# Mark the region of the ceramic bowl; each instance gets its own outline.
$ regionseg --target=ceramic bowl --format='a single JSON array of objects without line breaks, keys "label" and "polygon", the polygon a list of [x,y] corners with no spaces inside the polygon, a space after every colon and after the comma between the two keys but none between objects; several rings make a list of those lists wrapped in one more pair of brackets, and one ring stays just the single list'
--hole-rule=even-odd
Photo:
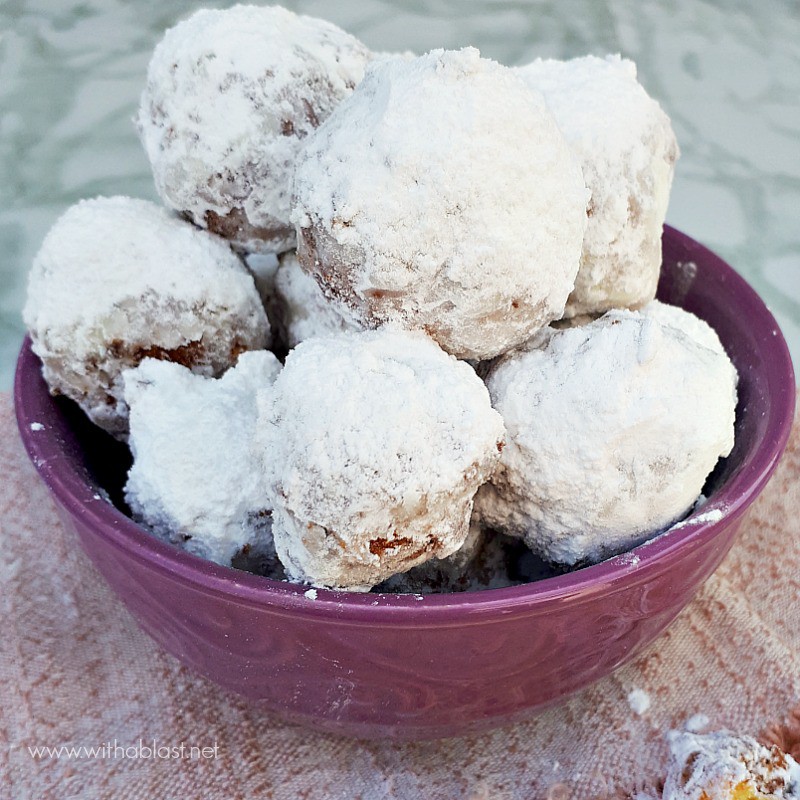
[{"label": "ceramic bowl", "polygon": [[370,737],[429,738],[461,734],[507,723],[554,703],[619,668],[660,635],[719,564],[733,542],[747,510],[765,486],[786,444],[794,412],[794,378],[789,353],[775,320],[753,289],[729,266],[704,247],[674,229],[666,228],[659,298],[698,314],[716,329],[740,375],[735,448],[707,482],[708,505],[685,524],[626,554],[574,572],[507,589],[433,596],[355,594],[318,590],[315,599],[306,595],[306,587],[277,582],[206,562],[155,539],[104,498],[105,492],[118,503],[128,461],[125,449],[91,426],[70,401],[50,397],[27,339],[19,356],[15,387],[16,411],[24,445],[55,500],[61,517],[121,602],[157,643],[194,671],[287,718],[321,730]]}]

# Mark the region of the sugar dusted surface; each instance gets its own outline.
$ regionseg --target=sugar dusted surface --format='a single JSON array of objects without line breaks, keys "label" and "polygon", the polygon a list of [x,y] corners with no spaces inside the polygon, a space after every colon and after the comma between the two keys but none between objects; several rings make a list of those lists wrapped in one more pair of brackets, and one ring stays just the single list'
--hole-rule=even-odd
[{"label": "sugar dusted surface", "polygon": [[180,365],[148,359],[124,374],[125,398],[130,407],[130,444],[134,460],[124,492],[135,518],[153,529],[157,534],[195,554],[227,566],[245,549],[249,558],[275,559],[271,531],[271,503],[265,491],[258,453],[253,444],[257,417],[256,392],[269,392],[282,366],[270,351],[257,351],[243,354],[236,365],[218,380],[195,375]]},{"label": "sugar dusted surface", "polygon": [[273,298],[269,305],[270,319],[278,329],[285,345],[290,349],[306,339],[317,336],[324,336],[341,332],[362,330],[363,326],[355,320],[347,307],[334,299],[327,299],[314,278],[299,267],[295,252],[282,254],[274,279]]},{"label": "sugar dusted surface", "polygon": [[694,314],[676,306],[654,300],[641,309],[642,313],[646,316],[655,319],[660,323],[682,332],[704,347],[719,354],[726,353],[717,333],[706,321],[701,319]]},{"label": "sugar dusted surface", "polygon": [[246,255],[244,260],[247,267],[253,276],[256,287],[265,303],[274,292],[274,284],[279,262],[277,255],[272,253],[253,253]]},{"label": "sugar dusted surface", "polygon": [[475,508],[486,524],[522,538],[545,560],[567,565],[598,561],[634,546],[672,524],[692,506],[719,457],[727,456],[733,445],[737,374],[726,354],[709,349],[679,329],[640,312],[614,311],[587,325],[562,330],[546,329],[524,350],[504,356],[490,371],[487,382],[494,404],[506,423],[508,439],[497,474],[479,493]]},{"label": "sugar dusted surface", "polygon": [[199,226],[215,226],[215,219],[236,212],[242,220],[227,230],[235,244],[244,250],[281,251],[294,245],[294,232],[289,222],[289,193],[293,162],[303,139],[317,127],[360,80],[371,54],[358,40],[324,20],[300,16],[278,6],[237,6],[223,10],[201,10],[169,30],[152,55],[138,118],[140,134],[152,167],[158,193],[169,207],[188,213]]},{"label": "sugar dusted surface", "polygon": [[669,118],[638,82],[635,63],[617,56],[588,56],[565,61],[539,59],[515,71],[531,88],[541,93],[581,164],[584,178],[592,193],[589,222],[584,239],[580,270],[567,306],[567,315],[602,312],[616,307],[639,307],[654,298],[661,264],[661,231],[665,218],[678,148]]},{"label": "sugar dusted surface", "polygon": [[415,59],[384,59],[371,64],[360,86],[307,141],[297,161],[292,219],[298,227],[298,256],[305,269],[318,275],[326,295],[340,298],[370,328],[386,322],[429,332],[445,350],[463,358],[486,359],[524,342],[542,325],[561,316],[577,272],[586,220],[587,193],[579,166],[543,102],[512,71],[468,48],[460,51],[437,50]]},{"label": "sugar dusted surface", "polygon": [[404,571],[433,557],[446,558],[461,547],[467,536],[474,492],[495,469],[504,437],[502,419],[491,407],[487,390],[469,366],[447,355],[424,334],[386,330],[308,339],[290,353],[272,391],[259,395],[259,441],[275,503],[273,529],[277,551],[291,579],[322,586],[365,590],[397,572]]},{"label": "sugar dusted surface", "polygon": [[162,357],[182,360],[203,374],[218,375],[233,362],[238,351],[265,347],[269,342],[269,324],[252,278],[224,240],[198,229],[151,202],[124,197],[83,200],[66,211],[48,233],[34,261],[30,275],[24,318],[50,387],[76,400],[95,423],[120,436],[127,430],[127,408],[122,397],[121,371],[138,363],[143,353],[161,351]]}]

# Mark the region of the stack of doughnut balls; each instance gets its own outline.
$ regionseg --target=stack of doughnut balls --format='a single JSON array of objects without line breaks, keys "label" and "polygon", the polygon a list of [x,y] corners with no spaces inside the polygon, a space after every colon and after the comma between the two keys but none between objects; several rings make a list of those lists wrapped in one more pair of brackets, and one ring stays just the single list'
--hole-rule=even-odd
[{"label": "stack of doughnut balls", "polygon": [[508,585],[524,579],[509,566],[512,552],[562,570],[581,567],[623,552],[670,527],[694,506],[712,469],[733,447],[737,374],[713,329],[690,313],[654,300],[661,259],[661,235],[678,148],[668,117],[637,81],[634,63],[617,56],[538,61],[508,69],[471,48],[422,55],[377,53],[330,23],[273,7],[240,6],[200,11],[168,31],[153,53],[136,123],[164,206],[123,196],[80,201],[55,222],[34,261],[24,318],[50,390],[76,401],[93,422],[130,446],[133,459],[124,492],[131,516],[155,534],[214,562],[311,586],[356,591],[452,591]]}]

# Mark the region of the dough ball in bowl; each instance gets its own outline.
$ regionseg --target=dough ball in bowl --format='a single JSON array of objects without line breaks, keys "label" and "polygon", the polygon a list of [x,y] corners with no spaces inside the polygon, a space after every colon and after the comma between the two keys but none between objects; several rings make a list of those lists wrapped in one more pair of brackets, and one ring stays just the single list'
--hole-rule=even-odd
[{"label": "dough ball in bowl", "polygon": [[232,365],[242,351],[265,348],[269,342],[269,324],[251,275],[223,240],[197,228],[151,202],[123,197],[84,200],[69,209],[52,227],[33,262],[23,316],[52,394],[63,394],[75,400],[94,423],[122,439],[128,432],[128,409],[123,397],[122,371],[149,357],[177,362],[200,374],[215,377]]},{"label": "dough ball in bowl", "polygon": [[534,90],[541,93],[582,166],[584,178],[591,193],[588,224],[583,244],[580,270],[565,310],[568,316],[601,312],[620,307],[638,307],[654,299],[661,265],[661,237],[679,147],[667,115],[638,82],[635,63],[615,55],[604,58],[589,56],[566,61],[538,60],[514,71]]},{"label": "dough ball in bowl", "polygon": [[240,5],[224,10],[201,10],[168,31],[152,56],[138,116],[140,134],[152,167],[158,193],[168,206],[189,216],[195,223],[229,239],[239,250],[278,252],[294,247],[294,231],[289,222],[290,182],[295,156],[304,138],[320,124],[360,80],[371,53],[358,40],[326,21],[297,15],[281,7]]},{"label": "dough ball in bowl", "polygon": [[226,566],[247,561],[262,572],[274,573],[277,566],[271,531],[271,504],[261,482],[260,456],[253,444],[257,418],[256,396],[258,391],[269,391],[282,365],[269,350],[243,353],[235,366],[217,380],[197,375],[178,364],[147,359],[136,368],[124,373],[125,399],[130,409],[130,446],[134,459],[125,488],[125,498],[136,520],[145,523],[154,533],[197,555]]},{"label": "dough ball in bowl", "polygon": [[469,48],[459,51],[435,51],[415,59],[385,59],[371,65],[358,88],[305,143],[295,172],[293,220],[298,227],[298,258],[305,269],[316,276],[326,295],[345,303],[365,326],[374,328],[386,323],[426,331],[448,352],[460,358],[487,359],[521,344],[542,326],[561,315],[577,274],[585,226],[588,195],[579,165],[543,102],[511,71]]},{"label": "dough ball in bowl", "polygon": [[[533,551],[552,564],[572,566],[595,562],[636,545],[675,522],[691,508],[720,457],[728,455],[733,447],[737,373],[721,346],[710,347],[700,341],[695,328],[706,324],[676,308],[665,315],[615,310],[586,325],[559,330],[546,328],[523,350],[508,354],[493,366],[486,380],[495,407],[505,419],[508,439],[498,472],[479,493],[475,509],[485,524],[509,534],[522,537]],[[689,333],[677,326],[682,318]]]},{"label": "dough ball in bowl", "polygon": [[290,353],[272,391],[260,394],[259,434],[270,490],[274,496],[273,532],[277,551],[290,579],[333,588],[365,590],[389,577],[435,557],[445,558],[460,548],[467,537],[475,492],[496,468],[504,438],[503,420],[491,407],[487,389],[469,366],[444,353],[429,337],[419,333],[386,330],[360,332],[306,340]]}]

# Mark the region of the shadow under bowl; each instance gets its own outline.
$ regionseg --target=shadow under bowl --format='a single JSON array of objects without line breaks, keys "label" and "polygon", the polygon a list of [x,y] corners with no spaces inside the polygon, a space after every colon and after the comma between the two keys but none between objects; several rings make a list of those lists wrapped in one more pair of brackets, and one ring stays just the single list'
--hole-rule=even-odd
[{"label": "shadow under bowl", "polygon": [[697,314],[715,328],[740,374],[735,449],[708,480],[709,501],[700,514],[718,508],[722,518],[711,522],[701,515],[622,556],[574,572],[507,589],[427,596],[359,594],[318,590],[315,599],[305,596],[306,587],[279,582],[205,562],[153,537],[117,508],[129,460],[126,449],[92,426],[69,400],[50,397],[28,339],[23,345],[16,370],[15,400],[18,423],[26,450],[54,498],[64,525],[76,534],[93,563],[144,630],[169,653],[210,680],[292,720],[320,730],[358,736],[412,739],[458,735],[506,724],[556,702],[617,669],[655,639],[679,613],[728,552],[745,513],[767,483],[786,444],[793,419],[795,386],[790,356],[775,320],[753,289],[726,263],[686,235],[666,226],[658,298]]}]

